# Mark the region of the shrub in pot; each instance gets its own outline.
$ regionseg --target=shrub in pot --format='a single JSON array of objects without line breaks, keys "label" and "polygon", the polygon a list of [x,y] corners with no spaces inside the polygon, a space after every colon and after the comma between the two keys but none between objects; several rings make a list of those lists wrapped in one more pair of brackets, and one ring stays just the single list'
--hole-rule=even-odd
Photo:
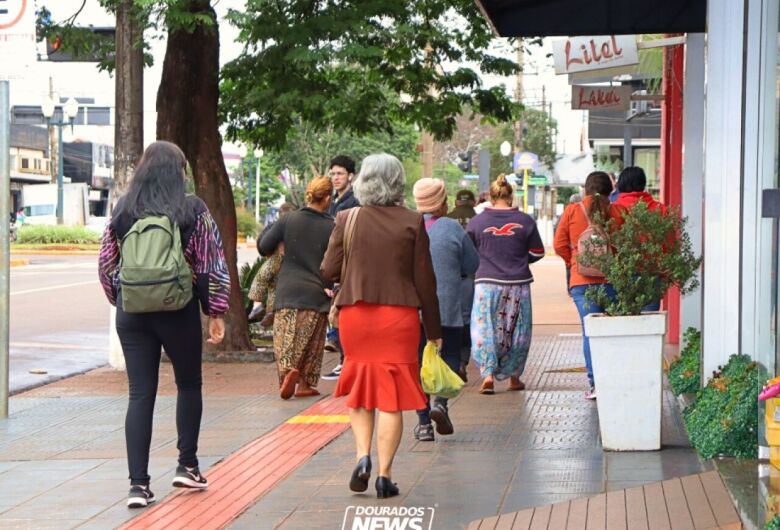
[{"label": "shrub in pot", "polygon": [[[649,209],[645,203],[640,202],[623,214],[621,222],[610,221],[605,232],[594,236],[577,259],[578,263],[599,269],[615,290],[616,296],[612,298],[598,286],[591,287],[586,294],[586,298],[604,308],[604,313],[588,315],[585,319],[585,332],[590,340],[602,440],[605,450],[658,450],[661,444],[662,362],[664,338],[666,331],[666,313],[642,313],[644,307],[660,300],[673,285],[685,295],[698,286],[697,272],[702,260],[693,253],[690,237],[685,230],[686,221],[675,208],[665,212]],[[601,251],[606,245],[611,251]]]}]

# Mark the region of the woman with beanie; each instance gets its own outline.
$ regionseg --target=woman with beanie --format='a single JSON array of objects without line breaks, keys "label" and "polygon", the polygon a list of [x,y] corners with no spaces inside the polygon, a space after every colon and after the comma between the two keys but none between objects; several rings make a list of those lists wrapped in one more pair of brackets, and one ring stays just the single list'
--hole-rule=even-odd
[{"label": "woman with beanie", "polygon": [[480,394],[494,394],[494,380],[510,379],[509,391],[519,391],[526,387],[520,378],[524,371],[532,336],[532,313],[530,283],[534,280],[528,265],[544,258],[545,250],[535,222],[531,216],[512,207],[514,191],[503,174],[490,187],[491,205],[469,223],[467,231],[476,244],[480,259],[475,281],[475,294],[471,320],[472,356],[479,368],[483,379]]},{"label": "woman with beanie", "polygon": [[584,317],[589,314],[603,312],[603,308],[595,303],[585,298],[585,294],[589,287],[601,285],[609,296],[614,296],[614,288],[602,277],[587,276],[580,273],[577,267],[577,252],[579,236],[590,226],[599,223],[604,230],[611,219],[620,222],[620,208],[611,203],[609,198],[613,188],[612,180],[608,174],[603,172],[594,172],[588,175],[585,184],[585,196],[581,202],[569,204],[561,217],[555,235],[554,245],[555,251],[563,260],[570,270],[569,291],[578,310],[583,328],[583,350],[590,389],[585,394],[586,399],[596,399],[589,340],[584,334]]},{"label": "woman with beanie", "polygon": [[350,241],[346,249],[344,243],[346,227],[351,210],[340,212],[321,267],[323,278],[342,284],[334,302],[340,307],[339,327],[345,360],[334,396],[346,396],[357,453],[357,465],[352,474],[349,487],[352,491],[361,492],[367,489],[372,467],[370,455],[373,435],[376,426],[379,470],[375,485],[378,499],[397,496],[400,490],[392,480],[392,465],[401,440],[403,427],[402,411],[426,408],[426,399],[420,384],[417,350],[420,340],[420,324],[418,312],[421,308],[425,336],[441,345],[441,327],[435,278],[423,216],[403,207],[405,180],[403,166],[397,158],[386,153],[366,157],[354,185],[354,192],[361,205],[350,234]]},{"label": "woman with beanie", "polygon": [[318,396],[316,388],[319,381],[330,303],[330,299],[326,292],[332,285],[322,279],[319,270],[334,224],[332,218],[326,213],[332,200],[333,185],[328,177],[317,177],[310,182],[306,191],[306,207],[290,213],[275,223],[261,239],[258,245],[259,252],[265,256],[272,255],[280,244],[284,243],[284,255],[277,281],[274,309],[274,349],[279,372],[281,398]]},{"label": "woman with beanie", "polygon": [[[439,302],[443,342],[440,354],[449,367],[456,373],[460,371],[461,346],[463,333],[462,284],[463,278],[475,273],[479,264],[479,257],[473,243],[457,220],[446,217],[448,210],[446,190],[444,182],[440,179],[422,178],[415,183],[413,190],[418,212],[423,213],[424,222],[430,241],[430,251],[436,279],[437,294]],[[436,432],[441,435],[450,435],[455,431],[448,413],[448,399],[437,395],[433,407],[428,406],[417,411],[419,422],[414,431],[415,439],[422,441],[434,441],[432,421],[436,426]],[[418,355],[421,364],[426,340],[423,329]]]}]

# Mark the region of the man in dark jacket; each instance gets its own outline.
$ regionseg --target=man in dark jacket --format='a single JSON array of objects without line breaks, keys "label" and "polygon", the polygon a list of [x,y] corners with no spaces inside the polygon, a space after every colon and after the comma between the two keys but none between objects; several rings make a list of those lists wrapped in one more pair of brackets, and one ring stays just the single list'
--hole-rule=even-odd
[{"label": "man in dark jacket", "polygon": [[331,160],[329,175],[334,187],[334,196],[333,201],[328,213],[335,218],[337,212],[359,206],[359,203],[355,197],[351,185],[355,175],[355,162],[350,157],[343,155],[339,155]]},{"label": "man in dark jacket", "polygon": [[458,221],[465,230],[469,222],[476,214],[474,207],[476,203],[476,200],[473,192],[469,190],[461,190],[456,194],[455,207],[447,216]]},{"label": "man in dark jacket", "polygon": [[[331,160],[329,175],[334,187],[334,197],[328,213],[335,218],[338,212],[359,206],[359,202],[354,195],[352,188],[352,183],[356,173],[355,162],[349,156],[339,155]],[[325,350],[333,352],[340,351],[340,360],[338,365],[329,373],[322,376],[323,380],[335,380],[339,378],[344,358],[339,339],[338,328],[328,328]]]}]

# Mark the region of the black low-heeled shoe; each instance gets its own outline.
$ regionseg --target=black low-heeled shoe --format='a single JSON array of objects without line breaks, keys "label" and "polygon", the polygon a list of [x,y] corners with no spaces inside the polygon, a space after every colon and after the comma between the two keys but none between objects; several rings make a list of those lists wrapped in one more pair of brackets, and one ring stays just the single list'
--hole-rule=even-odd
[{"label": "black low-heeled shoe", "polygon": [[349,486],[351,491],[356,492],[365,492],[368,488],[369,481],[371,473],[372,465],[370,455],[366,455],[359,460],[357,465],[353,471]]},{"label": "black low-heeled shoe", "polygon": [[396,484],[392,482],[388,477],[379,476],[376,481],[377,498],[382,499],[393,497],[399,495],[399,489]]}]

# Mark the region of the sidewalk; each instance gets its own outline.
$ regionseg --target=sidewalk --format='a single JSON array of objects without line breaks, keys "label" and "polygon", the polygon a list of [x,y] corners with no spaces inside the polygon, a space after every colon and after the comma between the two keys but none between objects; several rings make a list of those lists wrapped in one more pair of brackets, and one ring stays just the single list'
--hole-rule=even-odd
[{"label": "sidewalk", "polygon": [[[247,460],[252,478],[269,486],[259,498],[250,497],[242,480],[213,481],[212,496],[230,501],[220,515],[235,519],[228,527],[239,529],[340,529],[348,506],[407,506],[435,508],[433,529],[458,529],[478,518],[707,470],[688,446],[674,400],[667,394],[664,423],[664,450],[656,453],[604,453],[600,448],[595,404],[581,399],[586,387],[584,373],[569,371],[582,365],[578,318],[563,286],[562,262],[548,258],[535,267],[534,301],[535,335],[526,374],[527,392],[507,393],[500,384],[494,397],[477,394],[477,375],[472,366],[468,389],[450,405],[456,433],[432,443],[416,443],[411,432],[416,415],[406,414],[404,438],[393,471],[403,496],[380,502],[370,493],[355,496],[348,491],[347,484],[355,455],[349,430],[321,448],[308,442],[310,432],[324,429],[315,422],[342,421],[343,404],[326,398],[313,407],[315,399],[282,401],[276,395],[277,380],[273,364],[206,365],[203,427],[199,453],[204,471],[221,460],[211,478],[228,477],[227,462],[247,452],[248,444],[264,444],[264,458],[288,462],[282,470],[270,470],[263,462]],[[12,418],[0,422],[0,528],[113,529],[139,515],[137,528],[144,524],[143,513],[124,508],[127,488],[123,425],[126,402],[125,374],[101,368],[11,398]],[[160,514],[187,503],[185,494],[165,500],[176,463],[174,410],[175,390],[169,364],[162,367],[151,459],[152,488],[161,503]],[[205,507],[210,498],[205,495],[191,499]],[[319,388],[328,394],[334,385],[324,381]],[[314,421],[309,431],[295,425]],[[326,369],[337,360],[327,355]]]}]

